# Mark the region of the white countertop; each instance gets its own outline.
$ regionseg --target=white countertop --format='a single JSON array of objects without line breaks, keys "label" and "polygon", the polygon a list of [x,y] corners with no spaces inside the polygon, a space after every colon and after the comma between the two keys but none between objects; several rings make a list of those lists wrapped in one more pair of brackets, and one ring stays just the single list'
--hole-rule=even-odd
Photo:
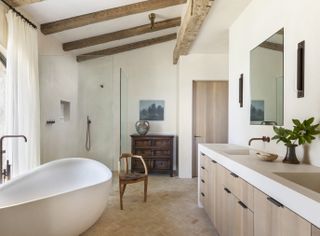
[{"label": "white countertop", "polygon": [[320,167],[302,164],[297,165],[281,163],[283,158],[279,158],[273,162],[267,162],[259,160],[252,150],[249,155],[231,155],[224,152],[225,151],[247,149],[249,148],[231,144],[199,144],[199,153],[202,152],[226,168],[238,175],[252,185],[263,192],[280,202],[288,208],[318,227],[320,227],[320,194],[277,175],[273,172],[308,172],[312,173],[316,172],[320,172]]}]

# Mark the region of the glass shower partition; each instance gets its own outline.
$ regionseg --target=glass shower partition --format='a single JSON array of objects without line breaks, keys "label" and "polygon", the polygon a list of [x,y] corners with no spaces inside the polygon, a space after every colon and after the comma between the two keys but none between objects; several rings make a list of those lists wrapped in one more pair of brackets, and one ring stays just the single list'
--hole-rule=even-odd
[{"label": "glass shower partition", "polygon": [[128,131],[128,76],[124,69],[120,67],[120,154],[130,152],[130,141]]}]

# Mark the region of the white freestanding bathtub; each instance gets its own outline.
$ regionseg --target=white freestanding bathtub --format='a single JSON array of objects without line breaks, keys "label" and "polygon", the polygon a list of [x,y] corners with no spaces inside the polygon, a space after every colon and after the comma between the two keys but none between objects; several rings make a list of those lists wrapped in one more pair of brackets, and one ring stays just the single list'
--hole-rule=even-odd
[{"label": "white freestanding bathtub", "polygon": [[43,165],[30,172],[15,179],[5,184],[0,187],[0,236],[72,236],[79,235],[95,223],[101,215],[106,207],[107,199],[112,183],[112,173],[107,167],[99,162],[93,160],[81,158],[68,158],[51,162]]}]

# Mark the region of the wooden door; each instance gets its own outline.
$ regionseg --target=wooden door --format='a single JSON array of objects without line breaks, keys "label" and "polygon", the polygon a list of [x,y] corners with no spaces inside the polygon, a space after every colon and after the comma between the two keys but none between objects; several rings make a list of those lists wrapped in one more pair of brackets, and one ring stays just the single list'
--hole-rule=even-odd
[{"label": "wooden door", "polygon": [[227,143],[228,139],[228,81],[193,81],[193,136],[192,171],[192,176],[198,176],[198,165],[198,143]]}]

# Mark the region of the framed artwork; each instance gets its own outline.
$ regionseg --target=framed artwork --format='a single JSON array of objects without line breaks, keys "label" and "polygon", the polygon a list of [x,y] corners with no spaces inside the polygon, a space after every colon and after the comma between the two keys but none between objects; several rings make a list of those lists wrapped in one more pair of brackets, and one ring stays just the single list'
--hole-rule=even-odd
[{"label": "framed artwork", "polygon": [[250,117],[251,122],[255,122],[262,123],[260,122],[264,121],[264,116],[265,110],[264,112],[265,107],[264,100],[252,100],[251,104],[251,108]]},{"label": "framed artwork", "polygon": [[140,100],[140,109],[139,107],[140,115],[140,120],[159,121],[163,121],[164,119],[165,100]]}]

